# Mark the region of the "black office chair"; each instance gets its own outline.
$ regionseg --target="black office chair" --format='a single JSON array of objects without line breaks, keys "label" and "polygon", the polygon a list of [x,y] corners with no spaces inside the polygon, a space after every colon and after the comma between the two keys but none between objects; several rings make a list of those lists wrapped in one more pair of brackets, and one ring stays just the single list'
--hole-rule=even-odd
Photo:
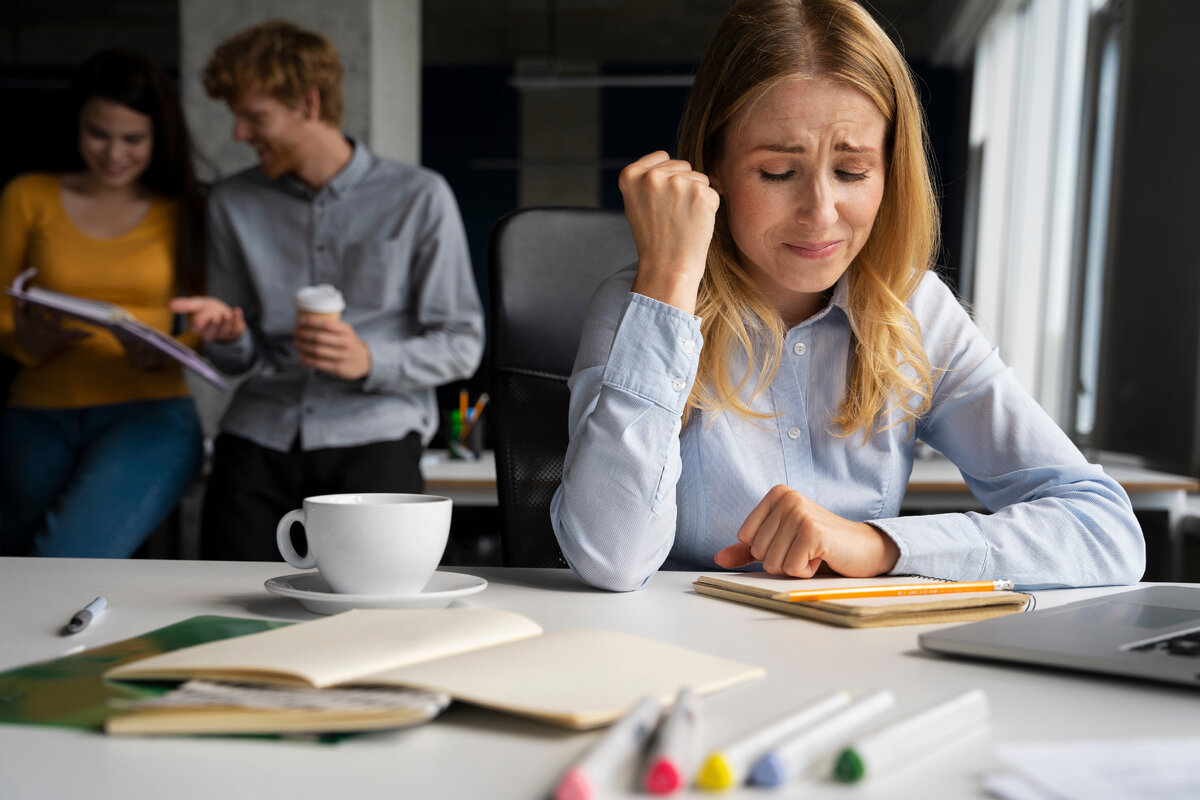
[{"label": "black office chair", "polygon": [[489,276],[491,307],[491,370],[492,420],[502,532],[500,540],[501,558],[506,566],[567,567],[553,532],[548,509],[561,478],[568,437],[568,381],[577,350],[586,306],[597,287],[606,278],[636,261],[636,251],[626,219],[619,211],[582,208],[528,208],[501,217],[492,230],[489,251]]}]

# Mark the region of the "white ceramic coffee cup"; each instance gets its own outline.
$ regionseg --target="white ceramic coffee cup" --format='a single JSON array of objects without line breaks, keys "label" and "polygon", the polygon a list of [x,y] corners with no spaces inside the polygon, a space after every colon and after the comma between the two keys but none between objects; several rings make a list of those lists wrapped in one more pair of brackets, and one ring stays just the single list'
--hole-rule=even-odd
[{"label": "white ceramic coffee cup", "polygon": [[[317,568],[333,591],[346,594],[403,595],[419,593],[435,571],[445,550],[450,526],[452,501],[444,497],[414,494],[363,493],[316,496],[303,499],[303,507],[284,514],[277,526],[277,546],[285,561],[299,569]],[[307,554],[301,557],[292,545],[290,531],[294,521],[303,524],[308,546]]]}]

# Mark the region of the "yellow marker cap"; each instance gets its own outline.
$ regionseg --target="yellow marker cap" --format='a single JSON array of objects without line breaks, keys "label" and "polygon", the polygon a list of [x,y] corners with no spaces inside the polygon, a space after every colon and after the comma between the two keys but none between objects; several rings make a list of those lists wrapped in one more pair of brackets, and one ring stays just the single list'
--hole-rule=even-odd
[{"label": "yellow marker cap", "polygon": [[696,782],[699,787],[711,791],[722,791],[733,787],[737,782],[734,769],[722,753],[715,753],[708,758],[697,775]]}]

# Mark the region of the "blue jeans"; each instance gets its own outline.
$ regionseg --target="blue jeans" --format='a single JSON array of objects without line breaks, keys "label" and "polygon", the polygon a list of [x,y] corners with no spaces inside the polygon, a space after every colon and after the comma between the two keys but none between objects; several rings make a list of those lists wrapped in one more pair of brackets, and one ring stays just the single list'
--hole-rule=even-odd
[{"label": "blue jeans", "polygon": [[133,554],[157,525],[170,513],[197,474],[202,455],[202,430],[192,398],[176,398],[70,409],[5,408],[0,418],[0,554],[76,557],[127,557]]}]

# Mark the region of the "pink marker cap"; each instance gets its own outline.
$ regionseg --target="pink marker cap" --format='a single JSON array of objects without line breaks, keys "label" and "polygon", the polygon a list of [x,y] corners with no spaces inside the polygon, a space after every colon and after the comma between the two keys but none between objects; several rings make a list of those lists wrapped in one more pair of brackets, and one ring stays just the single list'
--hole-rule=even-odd
[{"label": "pink marker cap", "polygon": [[576,767],[572,767],[564,775],[555,789],[554,800],[591,800],[593,793],[591,783],[586,774]]},{"label": "pink marker cap", "polygon": [[644,786],[647,792],[659,795],[671,794],[683,787],[683,777],[674,763],[665,758],[658,758],[650,767],[645,776]]}]

